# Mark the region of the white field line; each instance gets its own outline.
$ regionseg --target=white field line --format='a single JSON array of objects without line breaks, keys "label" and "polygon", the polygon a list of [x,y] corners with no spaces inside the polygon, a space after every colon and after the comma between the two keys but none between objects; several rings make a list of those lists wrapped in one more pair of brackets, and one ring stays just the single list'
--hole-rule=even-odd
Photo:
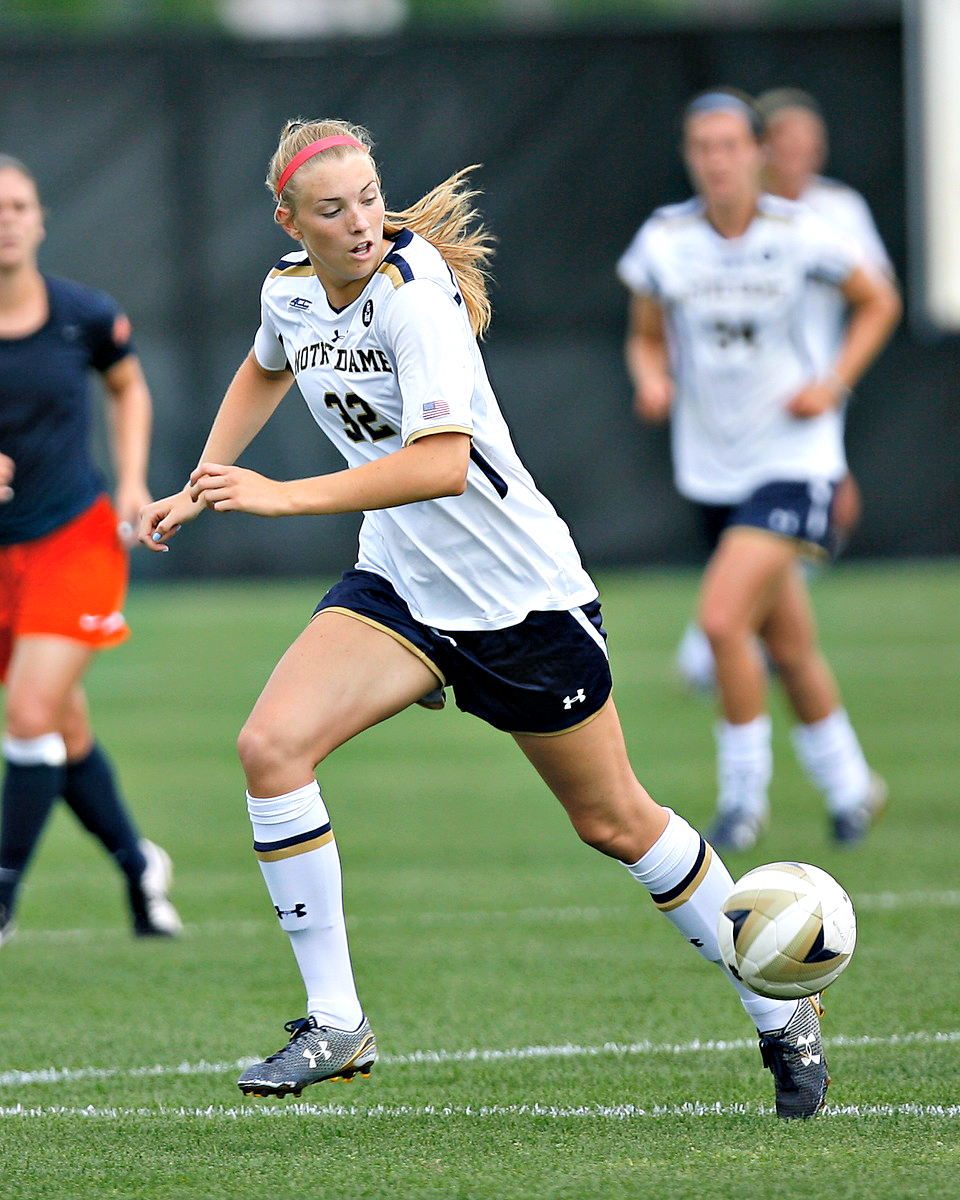
[{"label": "white field line", "polygon": [[[727,1040],[694,1040],[678,1044],[641,1041],[627,1044],[610,1042],[597,1045],[563,1044],[500,1049],[469,1048],[462,1050],[420,1050],[407,1054],[378,1056],[378,1066],[413,1066],[471,1062],[500,1062],[558,1058],[623,1057],[649,1055],[681,1055],[689,1053],[719,1053],[755,1048],[755,1037]],[[128,1079],[168,1076],[202,1077],[239,1071],[258,1060],[246,1058],[235,1061],[214,1063],[203,1061],[173,1065],[158,1064],[124,1069],[99,1067],[63,1068],[50,1067],[29,1071],[10,1070],[0,1073],[0,1087],[19,1087],[29,1084],[61,1083],[89,1079],[122,1078]],[[886,1047],[901,1048],[913,1045],[943,1045],[960,1043],[960,1031],[930,1033],[919,1031],[882,1037],[869,1035],[851,1036],[840,1035],[824,1040],[826,1046],[850,1048]]]},{"label": "white field line", "polygon": [[[249,1118],[287,1119],[308,1117],[376,1119],[443,1118],[483,1118],[516,1117],[543,1119],[588,1118],[625,1121],[649,1118],[691,1117],[772,1116],[776,1109],[766,1104],[723,1104],[719,1102],[689,1101],[682,1104],[649,1106],[615,1105],[557,1106],[537,1103],[512,1105],[356,1105],[293,1103],[254,1105],[188,1107],[167,1105],[128,1107],[13,1106],[0,1108],[0,1118],[51,1118],[77,1117],[91,1119],[158,1118],[244,1119]],[[875,1117],[960,1118],[960,1105],[942,1105],[907,1103],[898,1105],[883,1104],[827,1106],[818,1119],[840,1117]]]},{"label": "white field line", "polygon": [[[389,913],[348,917],[349,928],[405,925],[411,927],[461,926],[487,925],[496,922],[520,924],[590,924],[636,915],[638,906],[601,906],[536,907],[513,910],[477,910],[458,912]],[[854,895],[854,906],[858,913],[895,911],[906,908],[960,908],[960,890],[905,891]],[[116,938],[129,939],[129,933],[124,925],[103,929],[80,928],[52,930],[22,929],[17,934],[17,943],[91,942]],[[187,923],[184,933],[190,938],[216,934],[253,935],[274,928],[266,916],[263,920],[207,921]]]}]

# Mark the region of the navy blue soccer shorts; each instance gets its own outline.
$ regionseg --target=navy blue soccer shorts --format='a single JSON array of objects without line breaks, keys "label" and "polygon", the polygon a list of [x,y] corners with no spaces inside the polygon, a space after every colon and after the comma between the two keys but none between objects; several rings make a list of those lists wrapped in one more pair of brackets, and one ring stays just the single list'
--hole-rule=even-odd
[{"label": "navy blue soccer shorts", "polygon": [[726,505],[698,504],[702,528],[711,554],[726,529],[739,526],[756,527],[796,541],[806,553],[821,558],[834,554],[835,546],[831,516],[836,484],[823,479],[807,482],[785,481],[767,483],[758,488],[739,504]]},{"label": "navy blue soccer shorts", "polygon": [[357,617],[389,634],[417,655],[436,674],[441,685],[452,685],[457,707],[508,733],[550,735],[566,732],[592,719],[609,699],[612,684],[599,600],[569,611],[532,612],[519,624],[492,631],[442,631],[419,623],[389,581],[372,572],[351,570],[325,594],[314,613],[332,609]]}]

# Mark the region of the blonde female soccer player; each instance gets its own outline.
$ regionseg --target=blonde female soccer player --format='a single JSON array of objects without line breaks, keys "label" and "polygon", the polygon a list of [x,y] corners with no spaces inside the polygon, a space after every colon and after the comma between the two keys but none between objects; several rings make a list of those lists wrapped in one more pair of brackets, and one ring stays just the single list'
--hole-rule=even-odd
[{"label": "blonde female soccer player", "polygon": [[[125,640],[129,631],[121,610],[127,579],[127,550],[139,509],[148,497],[146,476],[150,423],[150,395],[130,339],[130,323],[112,298],[89,287],[40,272],[36,255],[45,236],[44,217],[34,176],[20,160],[0,154],[0,675],[7,691],[2,748],[5,768],[0,819],[0,946],[14,932],[14,910],[24,875],[57,796],[62,796],[79,819],[113,857],[125,879],[136,934],[174,936],[182,926],[167,896],[172,871],[165,851],[140,836],[121,797],[110,760],[94,737],[82,680],[96,652]],[[90,375],[101,374],[112,411],[117,478],[114,506],[91,456]]]},{"label": "blonde female soccer player", "polygon": [[[225,396],[187,488],[143,510],[140,539],[157,550],[203,508],[265,515],[364,512],[358,562],[321,600],[313,619],[279,662],[239,736],[255,850],[281,927],[287,930],[307,991],[307,1015],[286,1024],[291,1039],[281,1050],[243,1072],[238,1084],[245,1093],[286,1095],[323,1079],[368,1073],[376,1058],[376,1043],[355,990],[342,909],[340,861],[314,768],[333,750],[365,729],[416,702],[438,707],[449,683],[461,708],[511,734],[566,810],[580,838],[625,865],[672,922],[708,961],[718,963],[716,915],[732,879],[719,858],[681,816],[654,803],[630,768],[615,707],[596,588],[582,566],[569,532],[517,458],[476,343],[491,318],[483,272],[490,253],[487,235],[476,225],[463,172],[453,176],[403,213],[386,212],[368,132],[342,121],[288,123],[270,166],[268,180],[280,226],[301,245],[269,271],[261,292],[261,328]],[[764,1061],[774,1072],[781,1116],[809,1116],[822,1105],[827,1081],[815,1006],[764,1000],[731,980],[761,1033]],[[348,463],[340,472],[282,483],[231,464],[270,417],[295,380],[315,419]]]},{"label": "blonde female soccer player", "polygon": [[[700,587],[699,620],[713,651],[722,714],[717,726],[719,795],[717,817],[709,835],[720,847],[744,850],[752,846],[769,819],[767,790],[772,770],[770,719],[766,711],[767,672],[758,637],[772,660],[798,721],[793,740],[803,767],[826,795],[835,837],[848,843],[862,836],[885,798],[885,785],[869,768],[820,648],[800,563],[803,555],[824,555],[830,543],[834,491],[847,472],[843,443],[843,407],[850,390],[878,354],[899,317],[899,299],[890,281],[870,267],[859,244],[805,206],[762,193],[759,115],[746,98],[721,90],[703,94],[690,103],[684,118],[684,157],[697,194],[687,202],[660,209],[642,226],[619,262],[620,276],[632,293],[626,356],[641,417],[670,420],[677,490],[698,506],[713,550]],[[807,324],[811,282],[834,289],[851,313],[829,361],[810,335]]]}]

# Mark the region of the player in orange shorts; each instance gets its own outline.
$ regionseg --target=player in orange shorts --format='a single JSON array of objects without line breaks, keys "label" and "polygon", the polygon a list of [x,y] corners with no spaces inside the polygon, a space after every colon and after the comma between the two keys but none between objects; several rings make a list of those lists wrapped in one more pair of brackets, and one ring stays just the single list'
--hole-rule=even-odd
[{"label": "player in orange shorts", "polygon": [[[0,672],[6,691],[2,752],[5,766],[0,813],[0,946],[11,937],[18,888],[56,798],[61,795],[86,828],[101,841],[124,874],[136,934],[175,936],[182,924],[167,896],[172,869],[165,851],[140,836],[120,796],[111,763],[94,738],[81,679],[96,650],[123,642],[129,633],[122,611],[127,579],[127,550],[140,506],[149,500],[146,475],[151,415],[150,395],[130,340],[130,323],[107,294],[39,272],[36,255],[44,236],[43,214],[34,177],[20,161],[0,154]],[[92,369],[102,375],[112,410],[117,482],[115,510],[91,457],[89,377]]]}]

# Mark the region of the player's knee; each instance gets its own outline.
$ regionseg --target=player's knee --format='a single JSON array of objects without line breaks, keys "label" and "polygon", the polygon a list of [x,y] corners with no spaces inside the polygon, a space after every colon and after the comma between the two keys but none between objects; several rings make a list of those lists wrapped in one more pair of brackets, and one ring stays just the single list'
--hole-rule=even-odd
[{"label": "player's knee", "polygon": [[283,751],[280,745],[280,738],[275,732],[252,718],[241,729],[237,742],[238,755],[248,779],[268,772],[282,757]]},{"label": "player's knee", "polygon": [[286,723],[276,726],[258,719],[255,715],[250,717],[238,735],[237,746],[238,754],[248,780],[269,777],[277,771],[284,772],[293,764],[301,764],[305,770],[312,770],[333,747],[325,747],[299,733],[292,725]]},{"label": "player's knee", "polygon": [[622,823],[610,817],[593,814],[571,818],[579,838],[587,845],[610,857],[625,861],[634,861],[640,856],[636,851],[636,838],[631,830],[625,829]]},{"label": "player's knee", "polygon": [[715,603],[703,603],[699,613],[699,623],[712,648],[723,647],[738,637],[745,636],[748,631],[744,628],[743,623],[729,607]]},{"label": "player's knee", "polygon": [[26,695],[8,695],[5,716],[5,725],[7,733],[13,738],[25,740],[33,739],[55,732],[60,732],[57,709],[43,696]]}]

